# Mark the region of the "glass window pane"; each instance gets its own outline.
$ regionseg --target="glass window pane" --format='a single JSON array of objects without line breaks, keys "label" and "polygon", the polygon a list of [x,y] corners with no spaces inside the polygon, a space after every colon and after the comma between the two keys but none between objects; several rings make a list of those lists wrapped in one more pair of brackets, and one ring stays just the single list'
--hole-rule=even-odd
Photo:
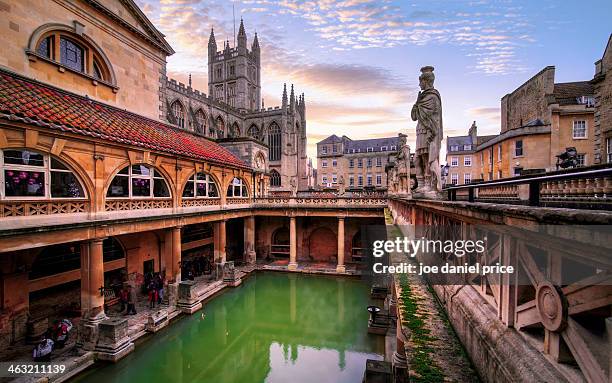
[{"label": "glass window pane", "polygon": [[133,165],[132,168],[132,174],[135,175],[144,175],[149,176],[151,171],[151,169],[145,165]]},{"label": "glass window pane", "polygon": [[44,159],[43,155],[38,153],[29,151],[13,150],[4,150],[4,164],[13,164],[35,166],[44,166]]},{"label": "glass window pane", "polygon": [[202,172],[198,173],[197,174],[197,179],[200,180],[206,180],[206,176],[208,176],[204,173],[200,173]]},{"label": "glass window pane", "polygon": [[111,183],[107,192],[107,197],[129,197],[129,192],[128,188],[129,182],[129,177],[119,175],[115,176]]},{"label": "glass window pane", "polygon": [[209,189],[208,196],[211,197],[219,197],[219,195],[217,189],[216,184],[212,182],[210,182],[209,185]]},{"label": "glass window pane", "polygon": [[81,186],[76,178],[73,173],[67,172],[57,172],[51,171],[51,197],[58,198],[80,198],[84,197],[84,193]]},{"label": "glass window pane", "polygon": [[129,173],[129,167],[126,167],[124,168],[116,174],[128,175]]},{"label": "glass window pane", "polygon": [[240,194],[244,197],[247,197],[248,195],[247,189],[246,185],[242,185],[242,194]]},{"label": "glass window pane", "polygon": [[154,189],[153,191],[154,197],[169,197],[170,195],[168,188],[165,181],[162,179],[154,179]]},{"label": "glass window pane", "polygon": [[191,180],[187,182],[183,192],[183,197],[194,197],[194,184],[192,180]]},{"label": "glass window pane", "polygon": [[84,71],[84,50],[80,46],[69,40],[65,38],[60,38],[60,47],[61,63],[67,67],[74,70],[82,72]]},{"label": "glass window pane", "polygon": [[53,158],[51,158],[51,167],[52,169],[63,170],[69,170],[68,168],[59,161]]},{"label": "glass window pane", "polygon": [[135,197],[150,197],[150,179],[146,179],[134,178],[131,180],[132,186],[132,196]]},{"label": "glass window pane", "polygon": [[197,196],[200,197],[204,197],[207,195],[206,190],[206,183],[200,183],[202,182],[198,183],[197,184],[197,189],[196,187]]},{"label": "glass window pane", "polygon": [[5,191],[7,197],[26,196],[40,197],[45,196],[44,185],[44,172],[28,171],[21,171],[8,169],[4,171],[5,179]]}]

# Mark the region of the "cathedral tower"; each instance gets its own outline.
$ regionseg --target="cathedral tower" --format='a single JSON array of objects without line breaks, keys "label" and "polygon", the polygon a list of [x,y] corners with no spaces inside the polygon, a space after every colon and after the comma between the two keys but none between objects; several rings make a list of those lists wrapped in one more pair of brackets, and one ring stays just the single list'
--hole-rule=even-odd
[{"label": "cathedral tower", "polygon": [[241,110],[250,111],[259,109],[261,105],[260,48],[256,33],[250,51],[247,46],[247,37],[244,25],[241,18],[236,47],[230,47],[227,41],[223,51],[218,51],[213,31],[211,31],[208,47],[208,75],[209,93],[216,101],[220,101]]}]

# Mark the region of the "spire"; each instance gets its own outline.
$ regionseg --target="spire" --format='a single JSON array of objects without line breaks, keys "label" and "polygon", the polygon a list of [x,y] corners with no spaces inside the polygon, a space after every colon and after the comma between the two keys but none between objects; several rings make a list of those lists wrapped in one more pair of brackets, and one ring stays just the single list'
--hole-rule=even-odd
[{"label": "spire", "polygon": [[252,45],[252,51],[257,52],[259,51],[260,47],[259,45],[257,32],[255,32],[254,37],[254,39]]},{"label": "spire", "polygon": [[292,83],[291,87],[290,100],[290,106],[291,110],[293,110],[295,106],[295,100],[294,87]]},{"label": "spire", "polygon": [[217,52],[217,45],[215,37],[213,28],[211,28],[211,31],[208,44],[208,49],[209,63],[213,61],[212,60],[216,54]]},{"label": "spire", "polygon": [[286,84],[285,82],[284,86],[282,98],[282,105],[283,109],[286,109],[287,105],[287,89]]},{"label": "spire", "polygon": [[241,19],[238,36],[237,39],[237,45],[240,50],[242,50],[246,51],[247,45],[247,38],[243,22],[243,21],[242,17]]},{"label": "spire", "polygon": [[214,33],[214,28],[211,28],[211,32],[209,38],[209,43],[208,41],[209,46],[214,45],[216,48],[216,41]]},{"label": "spire", "polygon": [[190,72],[189,74],[188,82],[190,89],[192,86],[192,76]]}]

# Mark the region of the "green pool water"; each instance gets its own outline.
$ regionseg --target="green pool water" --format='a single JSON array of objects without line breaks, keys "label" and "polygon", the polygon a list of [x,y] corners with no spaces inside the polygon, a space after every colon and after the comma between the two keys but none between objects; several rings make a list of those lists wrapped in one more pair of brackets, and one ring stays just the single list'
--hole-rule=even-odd
[{"label": "green pool water", "polygon": [[203,310],[180,320],[136,346],[136,350],[118,363],[97,367],[77,377],[73,382],[130,382],[209,382],[218,383],[235,382],[239,383],[262,382],[278,383],[309,382],[324,383],[361,382],[367,359],[383,359],[384,337],[367,334],[367,315],[366,307],[369,303],[369,286],[360,280],[269,272],[252,275],[237,288],[228,290],[205,304]]}]

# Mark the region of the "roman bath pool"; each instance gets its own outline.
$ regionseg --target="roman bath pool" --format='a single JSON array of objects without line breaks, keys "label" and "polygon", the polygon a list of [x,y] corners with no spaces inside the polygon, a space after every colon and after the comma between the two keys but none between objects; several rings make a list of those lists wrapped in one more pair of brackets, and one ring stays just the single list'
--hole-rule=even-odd
[{"label": "roman bath pool", "polygon": [[82,374],[72,381],[92,383],[177,382],[252,383],[259,382],[279,383],[294,382],[361,382],[367,359],[383,359],[384,337],[367,334],[367,327],[369,296],[369,286],[361,280],[310,275],[264,272],[254,274],[235,289],[229,289],[205,304],[203,309],[189,317],[178,320],[162,331],[137,344],[135,351],[116,364],[100,365]]}]

